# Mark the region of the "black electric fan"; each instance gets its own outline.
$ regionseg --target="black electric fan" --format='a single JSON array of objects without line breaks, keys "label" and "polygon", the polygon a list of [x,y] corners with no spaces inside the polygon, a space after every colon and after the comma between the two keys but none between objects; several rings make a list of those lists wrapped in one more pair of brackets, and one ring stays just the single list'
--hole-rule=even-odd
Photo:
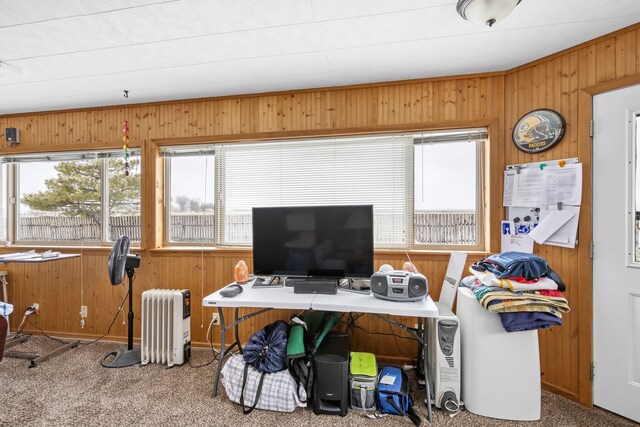
[{"label": "black electric fan", "polygon": [[[123,235],[117,239],[110,253],[108,260],[108,265],[109,277],[112,285],[120,285],[124,279],[125,271],[128,278],[129,286],[128,339],[128,343],[127,348],[111,352],[104,356],[100,363],[103,367],[112,368],[117,368],[131,366],[141,362],[140,349],[133,346],[133,324],[134,316],[133,312],[132,291],[133,278],[135,274],[135,269],[140,266],[140,259],[139,255],[133,255],[129,254],[130,240],[128,236]],[[110,361],[106,361],[112,356],[114,356]]]}]

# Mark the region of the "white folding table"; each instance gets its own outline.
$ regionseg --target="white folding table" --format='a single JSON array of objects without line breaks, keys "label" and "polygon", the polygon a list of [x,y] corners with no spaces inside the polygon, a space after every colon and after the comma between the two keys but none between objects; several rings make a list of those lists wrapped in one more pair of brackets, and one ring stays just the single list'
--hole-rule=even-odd
[{"label": "white folding table", "polygon": [[[238,325],[244,321],[255,316],[274,309],[315,310],[342,312],[354,312],[371,314],[396,326],[406,331],[418,340],[422,347],[425,364],[425,376],[426,400],[429,423],[432,419],[431,406],[430,388],[426,363],[427,353],[426,318],[438,317],[438,310],[435,304],[429,296],[422,301],[408,302],[399,302],[383,300],[367,294],[340,291],[335,295],[309,294],[296,294],[292,287],[268,287],[252,288],[252,281],[242,286],[244,291],[231,298],[221,296],[219,290],[203,298],[203,307],[218,307],[221,330],[221,349],[212,392],[212,397],[216,396],[224,357],[229,352],[235,347],[242,353],[242,349],[238,332]],[[418,317],[418,326],[417,330],[387,317],[387,315]],[[234,308],[234,320],[230,325],[226,325],[222,308]],[[227,347],[225,343],[225,333],[233,328],[235,341]],[[240,317],[238,316],[239,308],[259,308],[261,309]]]},{"label": "white folding table", "polygon": [[[44,355],[28,352],[8,351],[9,348],[25,341],[29,337],[25,336],[21,338],[15,339],[6,342],[4,356],[10,357],[21,358],[30,360],[30,367],[36,367],[38,363],[42,362],[60,353],[75,347],[79,344],[79,340],[74,340],[55,349]],[[44,258],[42,253],[37,253],[31,251],[27,252],[0,255],[0,264],[19,263],[38,263],[61,260],[78,257],[81,254],[59,254],[55,256],[45,256]],[[0,272],[0,281],[3,287],[3,297],[5,302],[8,302],[6,272]],[[7,322],[9,321],[7,316]]]}]

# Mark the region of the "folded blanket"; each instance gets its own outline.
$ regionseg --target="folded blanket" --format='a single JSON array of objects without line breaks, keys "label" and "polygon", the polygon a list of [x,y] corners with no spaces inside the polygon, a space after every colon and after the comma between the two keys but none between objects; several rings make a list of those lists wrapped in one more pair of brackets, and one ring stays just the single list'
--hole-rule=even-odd
[{"label": "folded blanket", "polygon": [[552,314],[541,312],[516,312],[514,313],[501,313],[499,314],[502,325],[505,331],[510,332],[527,331],[531,330],[548,328],[555,325],[560,326],[562,325],[562,319]]},{"label": "folded blanket", "polygon": [[482,305],[487,310],[498,313],[503,312],[521,312],[526,311],[545,312],[555,314],[570,312],[570,308],[566,299],[560,291],[551,290],[529,291],[516,291],[512,292],[502,288],[485,286],[474,276],[468,276],[463,279],[461,285],[470,288],[474,294],[476,298]]},{"label": "folded blanket", "polygon": [[479,271],[470,267],[469,270],[480,282],[486,286],[490,287],[507,288],[512,291],[524,291],[547,290],[558,290],[558,283],[547,277],[541,277],[536,280],[517,281],[513,279],[505,278],[497,278],[494,274],[487,271]]},{"label": "folded blanket", "polygon": [[492,292],[488,292],[478,301],[488,310],[494,312],[499,312],[501,308],[510,306],[533,305],[543,305],[556,308],[562,312],[569,312],[570,310],[567,300],[563,297],[549,297],[531,292],[513,293],[506,291],[496,291]]},{"label": "folded blanket", "polygon": [[543,312],[555,315],[557,317],[562,318],[562,311],[556,307],[555,307],[541,303],[525,304],[516,304],[503,303],[495,305],[497,306],[494,309],[488,308],[488,311],[499,314],[501,313],[522,312]]}]

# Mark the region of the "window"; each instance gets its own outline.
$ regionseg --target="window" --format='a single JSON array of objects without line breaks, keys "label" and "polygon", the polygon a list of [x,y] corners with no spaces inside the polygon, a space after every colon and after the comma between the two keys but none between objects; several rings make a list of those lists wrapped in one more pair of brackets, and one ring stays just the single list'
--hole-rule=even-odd
[{"label": "window", "polygon": [[483,182],[482,178],[484,141],[486,137],[486,129],[475,130],[443,132],[432,132],[416,135],[414,146],[414,243],[416,247],[424,246],[435,247],[439,246],[448,247],[455,245],[473,246],[480,249],[483,242],[482,228],[483,220]]},{"label": "window", "polygon": [[162,150],[161,156],[165,158],[166,219],[166,227],[165,234],[167,243],[207,243],[211,244],[215,243],[214,200],[215,168],[215,152],[213,147],[202,146],[198,147],[167,147]]},{"label": "window", "polygon": [[349,204],[372,204],[374,208],[374,224],[375,242],[378,247],[406,247],[410,241],[408,230],[411,219],[407,208],[410,204],[411,169],[406,166],[410,164],[412,139],[410,135],[351,137],[222,145],[218,151],[220,172],[217,176],[223,198],[218,211],[225,219],[219,222],[220,229],[218,237],[223,244],[250,244],[252,240],[251,219],[251,208],[265,206],[293,206]]},{"label": "window", "polygon": [[483,241],[481,232],[483,201],[482,162],[483,141],[487,137],[485,128],[451,132],[438,132],[237,143],[184,147],[164,147],[160,155],[165,158],[166,243],[202,243],[229,245],[250,245],[252,241],[252,227],[251,216],[253,207],[352,204],[372,204],[374,208],[374,226],[376,248],[444,247],[457,246],[480,247]]},{"label": "window", "polygon": [[3,164],[14,178],[10,192],[15,195],[16,203],[9,216],[13,227],[12,239],[18,243],[29,242],[87,242],[98,243],[114,241],[119,235],[127,234],[132,241],[140,241],[140,183],[139,150],[132,150],[129,162],[129,173],[125,174],[125,162],[122,151],[112,151],[73,153],[52,153],[16,156],[2,158]]}]

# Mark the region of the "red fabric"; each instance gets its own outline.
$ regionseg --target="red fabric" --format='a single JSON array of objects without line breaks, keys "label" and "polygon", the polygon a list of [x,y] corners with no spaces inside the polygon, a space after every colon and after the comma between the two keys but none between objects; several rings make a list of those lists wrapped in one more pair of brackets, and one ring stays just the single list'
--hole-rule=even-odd
[{"label": "red fabric", "polygon": [[540,295],[551,297],[557,297],[564,298],[564,294],[560,291],[556,290],[541,290],[539,291],[538,291]]},{"label": "red fabric", "polygon": [[508,280],[514,281],[520,283],[530,284],[534,284],[538,282],[538,279],[536,279],[528,280],[521,276],[518,276],[514,277],[509,277]]}]

